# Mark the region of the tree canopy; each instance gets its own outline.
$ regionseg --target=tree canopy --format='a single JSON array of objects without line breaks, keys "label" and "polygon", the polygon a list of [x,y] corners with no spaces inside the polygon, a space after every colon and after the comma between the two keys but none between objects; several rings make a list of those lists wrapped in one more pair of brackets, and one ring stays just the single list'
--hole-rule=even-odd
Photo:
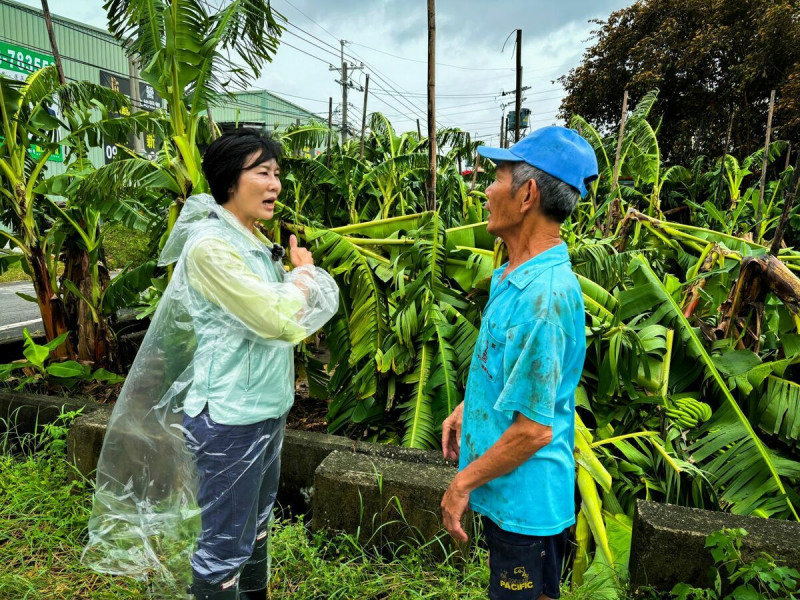
[{"label": "tree canopy", "polygon": [[749,154],[764,145],[770,90],[776,89],[776,104],[773,125],[778,138],[792,141],[795,149],[800,141],[800,0],[640,0],[631,6],[611,14],[607,21],[597,21],[596,43],[586,50],[581,65],[560,79],[568,93],[561,105],[561,117],[577,114],[607,130],[619,122],[623,93],[628,88],[631,106],[655,87],[660,90],[657,110],[662,122],[659,138],[665,158],[671,162],[685,163],[699,154],[717,155],[722,153],[729,125],[731,129],[731,152],[741,155]]}]

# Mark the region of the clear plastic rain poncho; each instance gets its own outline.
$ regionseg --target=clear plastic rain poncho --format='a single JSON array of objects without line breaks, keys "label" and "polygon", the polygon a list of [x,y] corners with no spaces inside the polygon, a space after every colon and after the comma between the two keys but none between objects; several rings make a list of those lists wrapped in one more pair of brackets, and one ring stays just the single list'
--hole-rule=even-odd
[{"label": "clear plastic rain poncho", "polygon": [[[253,519],[258,519],[260,541],[266,503],[236,506],[223,488],[272,469],[276,482],[283,420],[294,399],[293,346],[326,323],[338,308],[338,289],[333,279],[321,269],[307,265],[285,273],[277,246],[251,233],[209,195],[189,197],[159,259],[161,265],[175,264],[173,276],[159,304],[111,416],[98,465],[96,489],[84,562],[97,571],[123,575],[154,583],[154,589],[169,591],[179,598],[198,575],[212,580],[241,566],[242,557],[223,549],[197,550],[208,516],[227,508],[230,518],[248,520],[239,536],[253,536]],[[221,458],[222,463],[197,465],[203,435],[218,445],[206,448],[208,456]],[[260,455],[244,438],[267,419],[273,419],[267,430],[255,433],[262,442]],[[199,470],[220,469],[211,480],[213,484],[198,496]],[[252,548],[253,539],[228,539],[228,548]],[[216,429],[199,433],[186,426],[187,421]]]}]

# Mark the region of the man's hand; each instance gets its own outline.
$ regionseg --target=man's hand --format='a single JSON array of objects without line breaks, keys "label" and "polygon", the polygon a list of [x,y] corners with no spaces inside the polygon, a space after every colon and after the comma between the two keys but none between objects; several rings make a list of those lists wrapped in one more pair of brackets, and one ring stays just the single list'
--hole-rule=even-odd
[{"label": "man's hand", "polygon": [[461,519],[468,506],[470,494],[470,491],[462,488],[458,474],[451,483],[442,500],[441,505],[443,525],[454,539],[461,542],[465,542],[469,539],[461,524]]},{"label": "man's hand", "polygon": [[298,242],[295,235],[290,235],[290,245],[289,254],[291,263],[294,267],[298,267],[315,264],[310,251],[304,248],[298,246]]},{"label": "man's hand", "polygon": [[447,419],[443,422],[442,429],[442,446],[443,454],[446,459],[458,460],[460,452],[460,442],[462,426],[463,412],[463,402],[458,405]]}]

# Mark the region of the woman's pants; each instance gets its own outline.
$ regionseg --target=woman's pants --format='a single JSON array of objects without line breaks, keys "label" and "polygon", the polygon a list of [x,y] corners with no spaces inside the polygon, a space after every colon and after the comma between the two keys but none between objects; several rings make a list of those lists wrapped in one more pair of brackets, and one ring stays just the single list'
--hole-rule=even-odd
[{"label": "woman's pants", "polygon": [[244,591],[264,589],[267,585],[269,574],[268,545],[270,519],[278,488],[280,469],[280,456],[285,426],[285,416],[248,425],[222,425],[211,420],[207,407],[196,417],[183,416],[187,446],[195,456],[199,481],[197,501],[201,509],[202,528],[191,563],[195,584],[222,589],[238,588]]}]

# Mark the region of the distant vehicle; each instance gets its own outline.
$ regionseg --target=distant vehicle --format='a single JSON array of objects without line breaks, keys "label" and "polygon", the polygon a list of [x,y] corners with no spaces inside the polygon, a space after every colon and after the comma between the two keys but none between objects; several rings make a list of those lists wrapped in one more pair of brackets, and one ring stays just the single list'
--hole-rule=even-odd
[{"label": "distant vehicle", "polygon": [[[462,177],[471,176],[473,175],[474,165],[472,166],[466,166],[464,170],[463,169],[461,173]],[[483,168],[479,166],[478,169],[478,173],[483,173],[485,172]]]}]

